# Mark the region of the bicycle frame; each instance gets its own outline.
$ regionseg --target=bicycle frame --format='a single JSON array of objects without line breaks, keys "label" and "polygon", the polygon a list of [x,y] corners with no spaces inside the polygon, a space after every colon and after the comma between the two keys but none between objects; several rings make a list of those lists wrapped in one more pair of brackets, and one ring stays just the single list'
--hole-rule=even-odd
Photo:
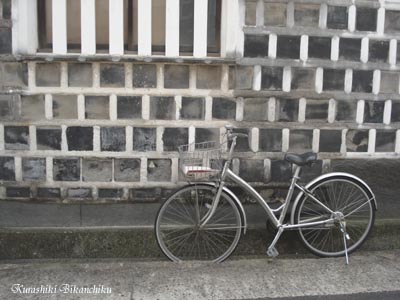
[{"label": "bicycle frame", "polygon": [[[225,183],[225,179],[230,179],[247,192],[254,197],[263,208],[274,226],[282,231],[284,230],[297,228],[308,227],[330,223],[335,220],[335,212],[333,211],[316,198],[308,189],[298,184],[299,175],[301,167],[296,167],[285,201],[278,209],[272,209],[264,198],[251,186],[244,180],[229,169],[230,163],[231,163],[233,150],[236,144],[236,137],[233,138],[231,148],[229,152],[229,158],[225,163],[218,186],[218,191],[209,212],[201,219],[201,226],[204,226],[212,217],[218,205]],[[295,188],[299,189],[301,191],[311,199],[317,203],[331,215],[329,219],[322,221],[309,222],[298,224],[294,224],[291,222],[288,224],[284,224],[284,219],[287,213]],[[275,212],[280,212],[279,218],[275,217]]]}]

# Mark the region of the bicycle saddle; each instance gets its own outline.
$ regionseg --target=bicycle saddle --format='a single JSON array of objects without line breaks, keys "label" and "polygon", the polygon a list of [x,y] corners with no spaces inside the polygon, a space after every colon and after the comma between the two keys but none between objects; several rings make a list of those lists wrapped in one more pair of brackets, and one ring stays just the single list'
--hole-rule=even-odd
[{"label": "bicycle saddle", "polygon": [[284,157],[285,160],[291,163],[293,163],[299,166],[311,165],[311,164],[317,160],[317,154],[313,152],[305,152],[307,153],[300,154],[296,154],[286,153]]}]

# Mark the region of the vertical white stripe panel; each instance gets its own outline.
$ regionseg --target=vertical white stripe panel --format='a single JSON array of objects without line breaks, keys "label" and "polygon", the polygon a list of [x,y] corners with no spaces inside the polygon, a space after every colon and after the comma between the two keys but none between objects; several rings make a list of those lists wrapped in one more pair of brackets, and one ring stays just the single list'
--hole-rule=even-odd
[{"label": "vertical white stripe panel", "polygon": [[180,12],[180,6],[179,4],[180,0],[166,0],[166,56],[179,56],[179,26],[180,18],[179,20]]},{"label": "vertical white stripe panel", "polygon": [[123,0],[109,0],[109,53],[112,55],[124,55],[124,25]]},{"label": "vertical white stripe panel", "polygon": [[236,29],[236,24],[240,24],[239,17],[239,1],[226,0],[222,0],[221,25],[221,57],[236,57],[236,52],[237,40],[239,40],[238,33]]},{"label": "vertical white stripe panel", "polygon": [[67,21],[66,0],[52,0],[52,27],[53,49],[53,54],[67,54]]},{"label": "vertical white stripe panel", "polygon": [[151,56],[152,36],[152,0],[138,0],[138,54],[142,56]]},{"label": "vertical white stripe panel", "polygon": [[199,58],[207,56],[207,40],[208,8],[208,1],[204,0],[194,0],[194,51],[193,56]]},{"label": "vertical white stripe panel", "polygon": [[35,54],[37,50],[38,46],[38,28],[37,5],[37,1],[16,0],[12,0],[12,7],[11,5],[12,13],[12,50],[14,54],[20,53],[23,54]]},{"label": "vertical white stripe panel", "polygon": [[95,0],[81,0],[81,50],[82,54],[92,55],[96,53],[96,31],[95,8]]}]

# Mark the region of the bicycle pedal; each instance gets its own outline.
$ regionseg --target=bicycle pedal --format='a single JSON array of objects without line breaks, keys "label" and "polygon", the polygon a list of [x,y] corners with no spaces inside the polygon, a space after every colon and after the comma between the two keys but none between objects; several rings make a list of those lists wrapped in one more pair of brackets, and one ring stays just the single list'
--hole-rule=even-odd
[{"label": "bicycle pedal", "polygon": [[268,248],[267,251],[267,255],[270,257],[275,257],[279,255],[279,253],[275,247],[271,248]]}]

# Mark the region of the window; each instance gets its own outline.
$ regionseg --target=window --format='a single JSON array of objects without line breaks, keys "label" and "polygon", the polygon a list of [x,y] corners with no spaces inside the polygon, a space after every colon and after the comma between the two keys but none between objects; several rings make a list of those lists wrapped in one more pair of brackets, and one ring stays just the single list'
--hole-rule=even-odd
[{"label": "window", "polygon": [[[194,27],[194,0],[180,0],[180,55],[192,55],[193,51]],[[124,35],[125,53],[136,53],[138,48],[138,0],[124,0]],[[165,48],[166,0],[152,0],[152,54],[164,54]],[[81,46],[81,13],[80,0],[67,0],[67,43],[68,53],[80,52]],[[39,52],[51,52],[52,46],[52,0],[38,0],[38,12]],[[220,34],[221,0],[208,0],[208,8],[207,39],[208,46],[207,49],[209,55],[218,55],[220,48]],[[108,53],[109,44],[109,0],[96,0],[96,48],[98,53]]]}]

